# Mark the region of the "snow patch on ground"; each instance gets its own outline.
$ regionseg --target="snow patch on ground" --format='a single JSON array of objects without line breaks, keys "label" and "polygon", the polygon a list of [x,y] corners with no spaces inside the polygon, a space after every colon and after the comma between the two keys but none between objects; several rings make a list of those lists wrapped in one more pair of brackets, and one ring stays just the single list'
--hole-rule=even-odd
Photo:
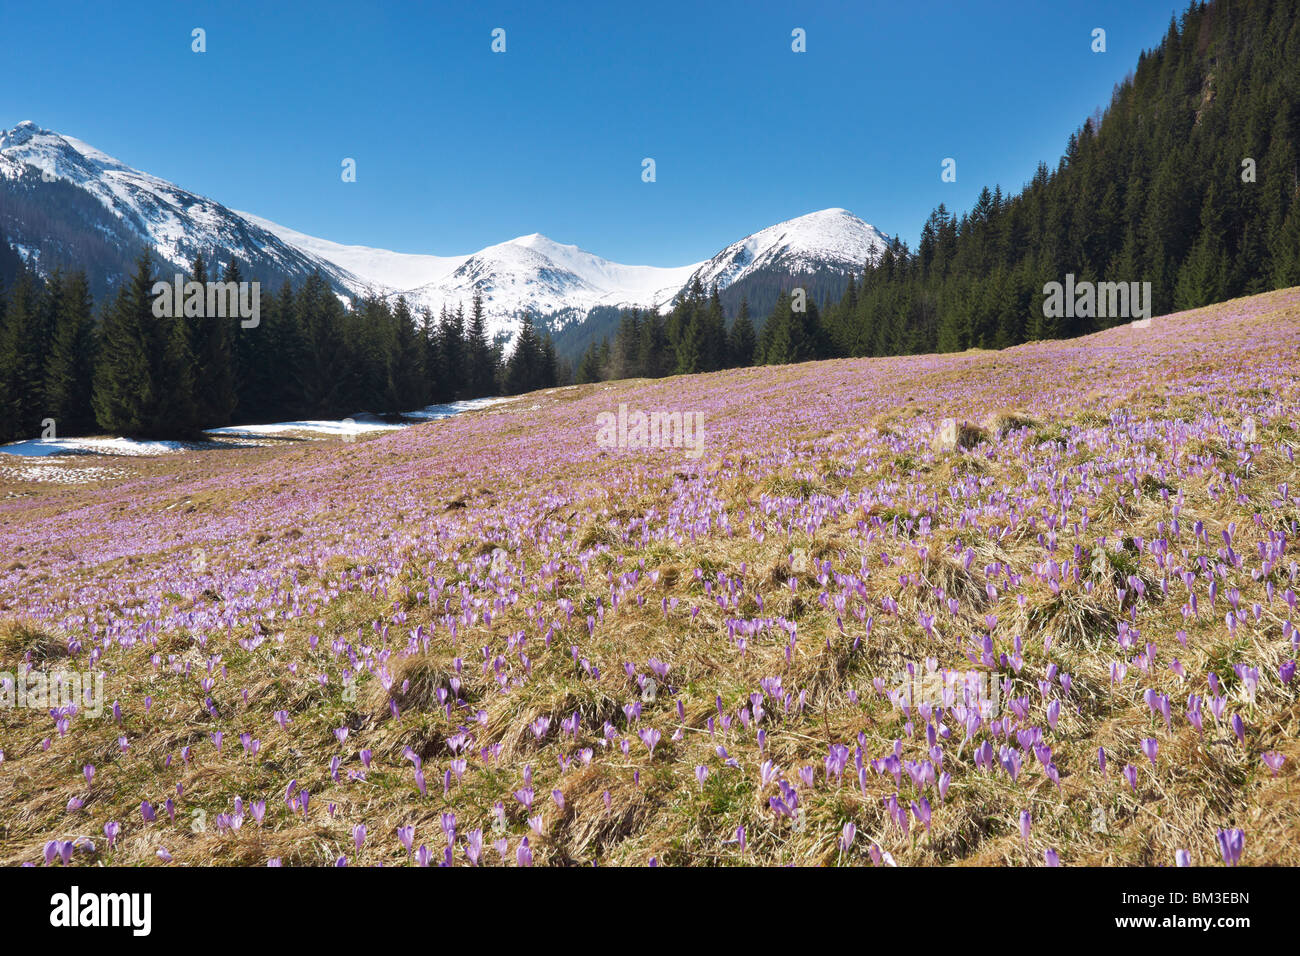
[{"label": "snow patch on ground", "polygon": [[128,476],[127,470],[105,466],[66,467],[61,459],[37,459],[28,461],[17,467],[0,467],[0,479],[6,479],[57,484],[90,484]]},{"label": "snow patch on ground", "polygon": [[312,420],[233,426],[211,429],[204,432],[210,435],[238,437],[291,434],[298,432],[314,432],[338,436],[350,436],[375,431],[397,430],[405,426],[374,420],[343,419],[335,421],[323,420]]},{"label": "snow patch on ground", "polygon": [[35,457],[40,458],[70,455],[99,454],[136,457],[161,455],[183,450],[190,446],[183,442],[167,441],[138,441],[120,437],[115,439],[99,438],[33,439],[0,445],[0,452],[21,457]]},{"label": "snow patch on ground", "polygon": [[[128,476],[127,470],[102,465],[74,467],[72,463],[89,456],[149,457],[208,447],[220,447],[221,442],[140,441],[120,438],[31,439],[0,446],[0,452],[14,457],[6,461],[13,467],[0,466],[0,479],[69,484],[86,484]],[[263,445],[268,443],[246,440],[260,437],[314,434],[323,437],[350,437],[366,433],[392,431],[518,400],[514,397],[490,397],[432,405],[404,414],[401,423],[388,423],[366,412],[343,420],[312,420],[232,426],[206,430],[205,434],[229,440],[223,444]]]},{"label": "snow patch on ground", "polygon": [[241,437],[291,434],[299,432],[313,432],[341,436],[351,436],[371,432],[398,430],[414,424],[446,418],[461,413],[517,400],[511,397],[490,397],[433,405],[403,414],[404,423],[389,423],[365,412],[343,420],[314,420],[231,426],[207,430],[206,434],[221,436]]}]

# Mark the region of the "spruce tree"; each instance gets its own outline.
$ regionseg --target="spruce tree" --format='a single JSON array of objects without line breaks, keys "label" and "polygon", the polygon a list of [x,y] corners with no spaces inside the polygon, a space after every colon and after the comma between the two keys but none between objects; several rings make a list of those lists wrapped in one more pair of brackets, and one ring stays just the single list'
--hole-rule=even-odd
[{"label": "spruce tree", "polygon": [[40,282],[33,273],[24,268],[18,272],[14,286],[9,290],[3,321],[0,325],[0,397],[4,398],[0,411],[0,431],[7,440],[31,437],[37,434],[41,421],[47,417],[43,395],[44,355],[42,351],[44,339]]},{"label": "spruce tree", "polygon": [[587,384],[602,381],[602,375],[599,363],[599,348],[596,342],[592,342],[584,353],[577,369],[576,377],[578,384]]},{"label": "spruce tree", "polygon": [[100,428],[113,434],[138,435],[147,432],[152,411],[156,407],[157,389],[150,354],[153,344],[151,332],[155,321],[152,311],[154,278],[150,256],[147,251],[138,258],[135,274],[121,287],[115,300],[105,313],[101,329],[101,345],[97,359],[92,397],[96,421]]},{"label": "spruce tree", "polygon": [[483,297],[477,290],[472,298],[470,321],[465,333],[466,364],[467,370],[465,387],[468,397],[484,397],[492,395],[496,388],[496,359],[487,335]]},{"label": "spruce tree", "polygon": [[470,389],[466,366],[467,349],[461,311],[451,313],[444,305],[439,326],[439,342],[441,357],[441,369],[445,382],[445,388],[448,400],[465,397]]},{"label": "spruce tree", "polygon": [[97,341],[92,302],[85,272],[79,272],[61,276],[53,336],[44,374],[44,396],[48,417],[55,419],[58,434],[80,434],[94,427],[94,417],[91,399]]},{"label": "spruce tree", "polygon": [[537,332],[530,312],[525,311],[522,317],[520,331],[516,337],[515,346],[506,366],[504,385],[506,394],[511,395],[524,393],[542,387],[545,380],[545,373],[543,369],[545,359],[543,343]]},{"label": "spruce tree", "polygon": [[[195,418],[198,426],[204,428],[225,425],[231,420],[237,404],[235,381],[235,335],[260,338],[260,312],[257,328],[244,328],[239,318],[231,316],[223,318],[207,315],[187,318],[194,365],[193,381]],[[205,262],[200,254],[193,263],[191,280],[205,285],[208,281]],[[240,283],[244,279],[233,256],[222,277],[224,283]]]},{"label": "spruce tree", "polygon": [[732,367],[744,367],[753,364],[755,360],[756,336],[750,316],[747,298],[742,298],[737,316],[732,325],[728,339],[728,364]]}]

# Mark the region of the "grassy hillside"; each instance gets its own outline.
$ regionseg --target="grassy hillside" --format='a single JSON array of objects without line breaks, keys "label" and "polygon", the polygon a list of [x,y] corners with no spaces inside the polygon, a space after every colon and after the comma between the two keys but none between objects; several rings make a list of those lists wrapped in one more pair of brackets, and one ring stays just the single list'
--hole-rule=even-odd
[{"label": "grassy hillside", "polygon": [[[70,863],[383,864],[498,864],[1045,864],[1128,864],[1219,863],[1219,830],[1243,830],[1242,864],[1300,863],[1296,679],[1300,406],[1300,290],[1289,289],[1066,341],[991,352],[847,360],[548,390],[491,409],[358,441],[305,442],[52,466],[15,463],[0,470],[0,661],[12,699],[19,670],[103,673],[103,715],[0,706],[0,863],[43,862],[71,843]],[[633,409],[704,413],[705,451],[608,449],[596,443],[597,415]]]}]

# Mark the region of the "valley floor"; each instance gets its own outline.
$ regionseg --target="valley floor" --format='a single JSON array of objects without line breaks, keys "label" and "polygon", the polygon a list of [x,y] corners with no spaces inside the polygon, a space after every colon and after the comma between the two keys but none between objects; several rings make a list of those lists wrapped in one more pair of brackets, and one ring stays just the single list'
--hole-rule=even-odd
[{"label": "valley floor", "polygon": [[[646,864],[1153,864],[1300,863],[1298,524],[1300,520],[1300,290],[1291,289],[1071,340],[986,352],[827,362],[565,388],[358,440],[249,446],[123,459],[79,485],[0,477],[0,864],[304,864]],[[703,414],[704,451],[603,447],[597,418],[627,409]],[[54,674],[91,692],[73,708],[47,698]]]}]

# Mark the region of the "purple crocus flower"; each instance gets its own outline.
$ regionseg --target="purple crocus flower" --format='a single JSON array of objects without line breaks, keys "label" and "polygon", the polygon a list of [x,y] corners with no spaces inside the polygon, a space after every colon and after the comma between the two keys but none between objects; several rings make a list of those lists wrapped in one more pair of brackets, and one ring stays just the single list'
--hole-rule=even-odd
[{"label": "purple crocus flower", "polygon": [[843,825],[839,841],[839,848],[841,852],[847,852],[854,842],[856,835],[856,826],[851,821]]},{"label": "purple crocus flower", "polygon": [[661,732],[654,728],[644,728],[637,733],[643,743],[648,749],[652,757],[656,746],[661,738]]},{"label": "purple crocus flower", "polygon": [[1244,849],[1244,832],[1240,829],[1220,829],[1217,833],[1217,840],[1224,863],[1231,868],[1238,865]]},{"label": "purple crocus flower", "polygon": [[1158,752],[1158,741],[1154,738],[1144,738],[1141,742],[1142,749],[1150,761],[1153,767],[1155,766]]},{"label": "purple crocus flower", "polygon": [[1239,713],[1234,713],[1231,718],[1231,726],[1233,731],[1240,743],[1244,746],[1246,743],[1244,721]]},{"label": "purple crocus flower", "polygon": [[483,833],[481,829],[471,830],[467,835],[465,849],[465,854],[473,866],[477,866],[482,853],[483,843]]}]

